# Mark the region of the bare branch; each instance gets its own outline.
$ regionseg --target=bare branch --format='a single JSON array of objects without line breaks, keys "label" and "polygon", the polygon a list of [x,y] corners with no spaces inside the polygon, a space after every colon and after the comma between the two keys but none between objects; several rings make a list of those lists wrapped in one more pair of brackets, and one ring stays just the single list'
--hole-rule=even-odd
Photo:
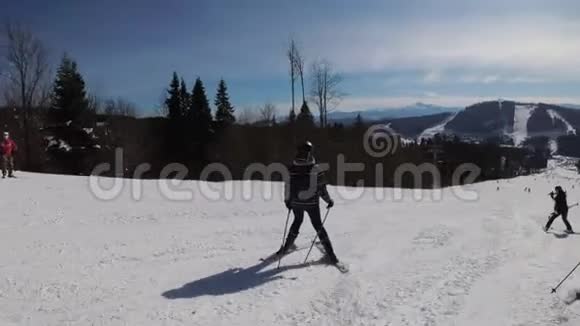
[{"label": "bare branch", "polygon": [[14,104],[14,107],[19,107],[22,112],[24,132],[26,166],[30,167],[31,157],[30,131],[31,127],[31,111],[33,107],[43,104],[47,100],[49,68],[47,52],[42,41],[34,36],[31,31],[20,25],[7,23],[2,34],[6,47],[2,57],[2,61],[5,67],[2,75],[7,83],[4,96],[7,102]]},{"label": "bare branch", "polygon": [[42,42],[38,39],[27,29],[20,25],[7,23],[5,26],[3,35],[6,42],[6,49],[3,60],[6,66],[2,75],[7,79],[8,83],[13,85],[12,90],[17,92],[11,96],[17,99],[18,104],[23,110],[28,110],[35,106],[41,105],[46,100],[44,83],[48,83],[49,68],[47,51]]},{"label": "bare branch", "polygon": [[297,76],[296,65],[295,65],[297,53],[297,48],[294,40],[292,38],[290,41],[289,47],[287,51],[287,57],[289,61],[289,65],[290,69],[289,71],[291,83],[292,108],[292,111],[295,111],[295,91],[294,87],[296,78]]},{"label": "bare branch", "polygon": [[323,127],[327,125],[327,114],[337,106],[346,94],[339,89],[339,85],[342,81],[342,77],[337,73],[334,70],[331,64],[325,60],[317,60],[312,65],[312,83],[311,94],[319,111],[320,126]]},{"label": "bare branch", "polygon": [[105,102],[104,109],[104,113],[111,116],[114,115],[118,116],[135,117],[137,112],[136,106],[132,103],[122,98],[118,98],[116,99],[110,99]]},{"label": "bare branch", "polygon": [[271,103],[267,103],[262,107],[261,107],[259,112],[260,114],[260,118],[259,122],[266,125],[271,125],[274,119],[276,112],[276,106]]}]

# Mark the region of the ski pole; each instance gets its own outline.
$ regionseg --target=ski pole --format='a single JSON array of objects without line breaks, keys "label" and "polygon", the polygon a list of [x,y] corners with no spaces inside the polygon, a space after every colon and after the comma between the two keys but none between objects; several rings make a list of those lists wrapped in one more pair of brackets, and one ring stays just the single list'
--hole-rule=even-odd
[{"label": "ski pole", "polygon": [[[305,264],[313,247],[318,237],[318,232],[316,232],[316,235],[313,241],[312,242],[308,252],[304,261]],[[329,214],[330,208],[327,209],[327,210],[324,218],[321,225],[323,227],[326,220]]]},{"label": "ski pole", "polygon": [[552,289],[551,293],[555,293],[556,291],[567,278],[580,266],[580,261],[566,276],[556,287]]},{"label": "ski pole", "polygon": [[572,208],[579,205],[579,203],[574,203],[576,204],[573,204],[569,206],[568,207],[568,208]]},{"label": "ski pole", "polygon": [[[287,228],[289,220],[291,210],[289,208],[288,211],[286,220],[282,240],[282,247],[280,248],[283,248],[286,236]],[[284,255],[280,255],[279,258],[278,262],[277,269],[279,269],[281,262],[282,256]]]}]

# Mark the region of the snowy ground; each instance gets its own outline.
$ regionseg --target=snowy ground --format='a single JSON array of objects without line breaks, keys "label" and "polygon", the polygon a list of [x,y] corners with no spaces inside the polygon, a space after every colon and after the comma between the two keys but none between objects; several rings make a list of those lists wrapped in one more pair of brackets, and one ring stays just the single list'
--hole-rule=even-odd
[{"label": "snowy ground", "polygon": [[424,138],[426,139],[431,138],[433,138],[436,134],[445,132],[445,126],[451,121],[458,115],[458,112],[452,114],[447,118],[439,124],[424,130],[417,139],[417,141],[419,141]]},{"label": "snowy ground", "polygon": [[527,129],[527,125],[528,121],[536,107],[535,105],[522,105],[516,104],[515,107],[514,115],[513,130],[512,137],[515,145],[518,146],[527,138],[528,134]]},{"label": "snowy ground", "polygon": [[547,110],[547,111],[551,118],[554,124],[555,120],[560,120],[565,124],[567,131],[566,129],[566,134],[576,134],[576,130],[567,120],[563,118],[560,114],[553,110]]},{"label": "snowy ground", "polygon": [[[580,302],[567,306],[562,301],[570,290],[580,287],[580,270],[554,296],[549,291],[580,259],[580,235],[562,235],[563,224],[556,220],[553,233],[545,234],[541,229],[553,205],[547,194],[557,183],[568,189],[570,203],[580,200],[580,187],[576,173],[557,168],[541,175],[475,185],[480,200],[471,202],[461,201],[446,189],[440,201],[431,201],[427,192],[423,200],[415,201],[411,193],[405,193],[404,200],[396,203],[390,190],[384,200],[376,200],[370,188],[359,200],[340,200],[337,187],[331,189],[338,202],[330,214],[327,227],[339,258],[350,264],[350,274],[341,274],[334,267],[301,265],[306,250],[294,253],[284,259],[280,271],[257,260],[278,248],[286,211],[280,201],[255,198],[250,200],[212,201],[202,198],[197,190],[193,202],[173,202],[160,195],[154,181],[146,181],[142,201],[130,200],[129,187],[120,198],[105,203],[91,196],[86,178],[21,173],[18,180],[0,180],[0,325],[420,325],[580,325]],[[297,244],[304,248],[313,237],[312,227],[306,221]],[[580,231],[580,208],[570,210],[570,222]],[[531,187],[532,193],[523,192],[525,186]],[[312,259],[321,256],[315,248]]]}]

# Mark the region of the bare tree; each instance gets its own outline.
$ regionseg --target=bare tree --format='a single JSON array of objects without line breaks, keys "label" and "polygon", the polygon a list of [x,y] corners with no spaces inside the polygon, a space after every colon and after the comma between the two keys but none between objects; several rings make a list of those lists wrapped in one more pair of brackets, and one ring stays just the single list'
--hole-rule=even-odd
[{"label": "bare tree", "polygon": [[317,60],[312,65],[312,85],[311,94],[318,109],[320,115],[319,119],[321,128],[327,126],[327,120],[328,112],[335,108],[346,94],[339,90],[339,85],[343,78],[339,74],[335,72],[331,64],[325,60]]},{"label": "bare tree", "polygon": [[255,107],[248,106],[244,107],[240,110],[236,110],[240,112],[239,113],[238,116],[236,120],[239,124],[251,124],[257,121],[258,120]]},{"label": "bare tree", "polygon": [[115,115],[117,116],[136,117],[136,106],[132,103],[122,98],[118,98],[116,99],[110,99],[105,102],[104,109],[104,114],[111,116]]},{"label": "bare tree", "polygon": [[48,99],[48,86],[44,83],[49,75],[50,68],[46,49],[42,41],[33,35],[31,31],[22,26],[9,23],[5,25],[3,36],[5,37],[6,49],[2,59],[3,59],[5,67],[1,75],[7,79],[7,100],[12,102],[22,110],[25,144],[26,164],[30,169],[30,155],[31,151],[30,136],[30,127],[31,112],[32,108],[43,105]]},{"label": "bare tree", "polygon": [[154,109],[154,113],[158,116],[163,117],[167,117],[168,115],[168,110],[166,102],[167,91],[163,90],[160,94],[158,98],[157,105],[155,105]]},{"label": "bare tree", "polygon": [[276,110],[276,106],[271,103],[267,103],[262,107],[260,109],[260,119],[259,121],[265,125],[269,125],[268,126],[272,124],[275,118]]},{"label": "bare tree", "polygon": [[100,97],[94,94],[87,94],[87,106],[89,113],[90,111],[92,116],[93,115],[101,112],[103,108],[102,107],[102,102]]},{"label": "bare tree", "polygon": [[303,103],[307,102],[306,101],[305,93],[304,78],[304,72],[305,62],[304,58],[300,52],[300,50],[294,45],[295,50],[294,63],[296,72],[299,76],[300,77],[302,93]]},{"label": "bare tree", "polygon": [[292,103],[292,112],[295,112],[295,82],[297,75],[296,66],[295,62],[297,57],[298,51],[295,41],[291,39],[287,53],[287,57],[289,61],[290,71],[289,71],[291,83]]}]

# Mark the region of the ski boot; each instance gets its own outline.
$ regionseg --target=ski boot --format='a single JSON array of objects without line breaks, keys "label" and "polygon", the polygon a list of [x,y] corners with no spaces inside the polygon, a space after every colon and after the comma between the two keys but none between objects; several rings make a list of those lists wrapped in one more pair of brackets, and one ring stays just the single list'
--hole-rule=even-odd
[{"label": "ski boot", "polygon": [[337,257],[334,254],[330,255],[329,254],[325,254],[321,261],[328,264],[335,265],[339,263],[339,261]]},{"label": "ski boot", "polygon": [[286,247],[286,246],[281,247],[275,254],[277,256],[285,255],[293,251],[297,250],[297,246],[294,244],[292,244]]}]

